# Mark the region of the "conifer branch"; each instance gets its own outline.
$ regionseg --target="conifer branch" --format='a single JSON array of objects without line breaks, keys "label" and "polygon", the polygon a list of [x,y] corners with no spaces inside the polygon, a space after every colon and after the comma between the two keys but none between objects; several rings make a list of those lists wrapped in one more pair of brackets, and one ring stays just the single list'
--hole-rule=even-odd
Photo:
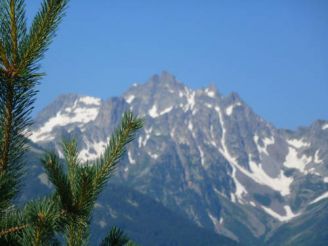
[{"label": "conifer branch", "polygon": [[125,146],[133,140],[137,131],[143,126],[143,120],[137,118],[130,112],[126,112],[123,116],[122,121],[119,128],[113,134],[103,156],[98,161],[96,165],[97,169],[96,170],[96,175],[94,181],[94,189],[97,195],[101,191],[108,178],[111,176],[112,172],[116,167],[119,160],[125,152]]},{"label": "conifer branch", "polygon": [[5,99],[5,105],[4,112],[2,133],[3,137],[1,144],[1,149],[0,168],[0,173],[5,171],[7,167],[8,163],[10,147],[11,147],[12,135],[13,110],[13,86],[11,81],[9,81],[6,86],[7,87]]},{"label": "conifer branch", "polygon": [[54,185],[56,189],[56,194],[60,200],[60,204],[65,213],[67,219],[66,223],[67,245],[79,245],[86,240],[92,211],[97,198],[107,180],[125,151],[125,146],[134,139],[137,130],[141,128],[143,124],[142,120],[138,119],[132,113],[128,112],[123,115],[122,121],[119,127],[112,136],[103,156],[95,163],[87,163],[84,165],[79,164],[77,150],[77,145],[75,140],[69,141],[65,141],[62,146],[64,151],[65,162],[67,166],[67,174],[64,168],[60,163],[57,156],[49,153],[43,161],[43,164],[50,180]]},{"label": "conifer branch", "polygon": [[2,41],[0,38],[0,68],[2,68],[2,71],[0,71],[1,73],[5,73],[4,72],[5,69],[9,69],[9,67],[10,65],[8,60],[7,57],[6,53],[5,48],[2,43]]},{"label": "conifer branch", "polygon": [[46,156],[42,161],[43,165],[45,168],[48,176],[53,185],[56,187],[56,191],[58,194],[60,199],[61,205],[62,205],[64,210],[68,212],[75,211],[74,208],[74,201],[72,195],[72,191],[70,183],[64,171],[64,170],[63,166],[59,163],[59,159],[57,155],[55,154],[51,154],[51,153],[46,155]]},{"label": "conifer branch", "polygon": [[0,203],[7,202],[12,199],[18,190],[18,186],[22,172],[22,165],[24,161],[22,157],[26,150],[26,139],[24,135],[24,132],[30,124],[29,114],[32,108],[31,106],[34,101],[34,96],[36,92],[31,87],[34,83],[34,76],[28,77],[28,76],[20,78],[19,77],[13,78],[9,78],[2,74],[0,74],[0,123],[0,173],[7,176],[6,183],[0,182],[1,184],[0,190],[4,190],[4,193],[13,195],[11,197],[3,196],[0,198],[10,199],[6,201],[2,200]]},{"label": "conifer branch", "polygon": [[17,32],[16,13],[16,7],[15,0],[10,0],[10,15],[11,39],[11,44],[12,50],[11,49],[12,58],[12,62],[14,68],[17,62],[18,52],[18,36]]},{"label": "conifer branch", "polygon": [[24,229],[28,227],[29,226],[31,225],[29,224],[25,224],[20,226],[15,226],[7,229],[5,230],[0,231],[0,238],[9,234],[15,233]]},{"label": "conifer branch", "polygon": [[23,230],[20,236],[20,241],[22,245],[49,245],[51,241],[54,241],[56,232],[60,231],[62,217],[60,208],[53,198],[46,198],[30,202],[24,207],[23,211],[23,215],[24,220],[28,222],[29,226]]},{"label": "conifer branch", "polygon": [[[10,179],[6,178],[6,182],[0,182],[0,190],[4,190],[6,195],[3,197],[10,200],[16,193],[22,172],[22,165],[23,161],[21,158],[27,148],[25,146],[26,140],[24,136],[27,128],[30,124],[30,113],[36,92],[34,88],[40,78],[40,74],[35,73],[37,66],[29,68],[24,68],[24,73],[19,73],[18,63],[21,57],[20,52],[26,47],[22,44],[27,44],[26,31],[26,24],[24,6],[24,0],[0,0],[0,84],[0,173],[6,174]],[[1,200],[0,204],[8,204],[8,200]],[[13,186],[8,186],[9,183]],[[13,195],[10,198],[9,194]]]},{"label": "conifer branch", "polygon": [[64,155],[65,160],[67,164],[67,171],[68,181],[70,184],[73,193],[74,192],[80,187],[75,187],[75,181],[77,173],[77,169],[80,164],[78,158],[77,144],[75,139],[74,139],[70,141],[64,141],[62,145],[62,147]]},{"label": "conifer branch", "polygon": [[129,243],[129,239],[124,233],[121,229],[114,226],[115,227],[112,227],[108,234],[103,240],[100,245],[101,246],[123,246]]},{"label": "conifer branch", "polygon": [[20,57],[21,43],[26,37],[26,26],[25,9],[24,0],[1,0],[0,3],[0,61],[2,69],[7,75],[7,77],[14,78],[17,74],[17,68],[18,61]]},{"label": "conifer branch", "polygon": [[69,0],[45,0],[42,4],[40,11],[37,14],[32,24],[32,26],[26,42],[24,43],[22,53],[22,60],[19,66],[19,71],[22,71],[28,67],[33,67],[33,63],[39,61],[42,57],[44,53],[47,49],[54,35],[58,25],[62,18],[66,7]]},{"label": "conifer branch", "polygon": [[81,166],[79,162],[76,141],[67,142],[63,144],[64,153],[67,169],[62,164],[57,155],[51,153],[46,155],[42,162],[49,178],[57,191],[52,197],[30,202],[22,210],[13,210],[12,201],[18,191],[24,161],[22,157],[26,152],[26,130],[31,123],[30,114],[36,93],[35,87],[42,75],[37,72],[39,67],[38,63],[47,49],[53,37],[69,0],[43,0],[41,8],[36,16],[28,33],[26,25],[24,0],[0,0],[0,195],[0,243],[26,245],[48,245],[57,240],[54,235],[58,232],[63,232],[67,238],[67,243],[72,246],[86,244],[88,236],[92,209],[99,194],[125,151],[125,146],[134,139],[137,130],[142,127],[142,120],[135,117],[129,112],[124,114],[120,127],[114,133],[103,156],[93,166],[88,163]]},{"label": "conifer branch", "polygon": [[8,4],[8,0],[0,0],[0,55],[1,67],[6,68],[3,70],[9,70],[10,68],[10,59],[9,55],[10,55],[8,47],[10,46],[10,21],[8,17],[8,15],[10,11]]}]

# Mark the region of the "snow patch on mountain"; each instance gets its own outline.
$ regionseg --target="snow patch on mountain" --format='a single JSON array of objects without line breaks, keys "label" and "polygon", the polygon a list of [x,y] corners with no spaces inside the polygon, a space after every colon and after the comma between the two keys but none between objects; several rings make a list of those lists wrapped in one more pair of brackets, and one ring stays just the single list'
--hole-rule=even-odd
[{"label": "snow patch on mountain", "polygon": [[289,168],[293,168],[297,169],[304,174],[306,166],[311,162],[312,162],[312,157],[308,157],[305,155],[301,155],[297,152],[295,148],[291,147],[289,147],[288,150],[289,150],[287,155],[285,159],[284,166],[288,167]]},{"label": "snow patch on mountain", "polygon": [[[220,121],[223,131],[221,140],[221,144],[222,148],[218,149],[221,153],[230,164],[232,168],[232,172],[231,176],[235,182],[236,188],[235,195],[241,203],[242,201],[243,194],[248,194],[247,190],[238,180],[236,176],[237,170],[241,172],[245,175],[250,178],[255,182],[269,187],[274,190],[280,192],[282,196],[290,195],[290,185],[293,181],[293,178],[285,176],[282,169],[278,177],[271,177],[263,170],[261,165],[258,166],[254,161],[253,163],[251,155],[249,158],[250,162],[251,172],[250,172],[238,164],[236,160],[229,152],[227,147],[225,143],[226,134],[226,130],[224,127],[223,115],[219,107],[217,107],[214,109],[218,112]],[[263,140],[265,146],[262,151],[266,153],[267,146],[274,143],[274,139],[267,138]],[[216,146],[215,142],[212,143]],[[234,201],[234,198],[231,199]]]},{"label": "snow patch on mountain", "polygon": [[84,103],[86,105],[96,106],[100,106],[101,102],[101,99],[93,97],[88,96],[84,96],[80,98],[79,97],[79,102]]},{"label": "snow patch on mountain", "polygon": [[145,134],[144,138],[143,136],[139,136],[138,141],[138,146],[139,148],[144,147],[146,146],[148,141],[151,136],[151,135],[153,128],[151,127],[147,129],[147,128],[144,129],[145,133]]},{"label": "snow patch on mountain", "polygon": [[130,104],[132,103],[135,98],[135,96],[134,95],[130,95],[125,97],[125,101]]},{"label": "snow patch on mountain", "polygon": [[211,88],[207,88],[206,87],[205,92],[209,97],[214,98],[215,98],[216,94],[215,91],[210,89]]},{"label": "snow patch on mountain", "polygon": [[[223,115],[219,107],[215,107],[215,110],[218,112],[221,126],[223,131],[221,141],[221,145],[220,152],[226,159],[230,164],[232,168],[232,172],[231,176],[235,182],[236,188],[235,195],[241,204],[243,199],[243,194],[248,194],[247,190],[238,180],[236,176],[237,170],[241,172],[250,178],[257,183],[267,186],[281,193],[282,197],[290,194],[290,185],[293,181],[293,178],[285,176],[282,170],[279,175],[275,178],[271,177],[262,169],[261,165],[258,166],[255,162],[252,161],[252,157],[250,155],[250,165],[252,172],[250,172],[244,168],[239,165],[236,160],[229,152],[225,142],[226,134],[226,130],[224,127]],[[263,152],[267,153],[267,146],[274,143],[274,137],[270,138],[264,138],[263,142],[265,146],[261,147]],[[234,201],[235,197],[231,199]]]},{"label": "snow patch on mountain", "polygon": [[145,137],[144,141],[143,142],[143,146],[147,146],[146,145],[151,136],[152,130],[153,132],[153,127],[148,128],[150,129],[145,129],[146,136]]},{"label": "snow patch on mountain", "polygon": [[254,137],[254,141],[257,146],[257,148],[259,152],[259,153],[269,155],[268,151],[267,149],[269,145],[273,145],[275,142],[274,137],[273,139],[273,135],[271,138],[266,138],[262,139],[262,142],[264,146],[262,147],[259,143],[260,137],[256,134]]},{"label": "snow patch on mountain", "polygon": [[132,158],[132,155],[130,151],[128,151],[128,157],[130,164],[136,164],[136,160]]},{"label": "snow patch on mountain", "polygon": [[327,130],[328,128],[328,123],[322,126],[322,130]]},{"label": "snow patch on mountain", "polygon": [[285,215],[281,215],[277,213],[271,209],[267,207],[263,206],[261,206],[264,211],[271,216],[277,219],[282,222],[286,222],[300,215],[300,213],[298,213],[294,214],[289,206],[284,206],[285,211]]},{"label": "snow patch on mountain", "polygon": [[213,105],[208,103],[205,103],[205,106],[209,108],[213,108]]},{"label": "snow patch on mountain", "polygon": [[311,202],[309,203],[312,204],[313,204],[318,202],[324,199],[328,198],[328,192],[326,192],[324,193],[315,199]]},{"label": "snow patch on mountain", "polygon": [[205,158],[204,152],[201,147],[198,147],[199,153],[200,151],[201,165],[204,166],[205,166],[205,161],[204,156]]},{"label": "snow patch on mountain", "polygon": [[319,154],[319,150],[318,150],[315,152],[314,161],[316,164],[321,164],[324,162],[322,161],[324,160],[320,159]]},{"label": "snow patch on mountain", "polygon": [[[74,102],[73,106],[66,108],[58,112],[55,116],[51,118],[46,122],[36,131],[31,132],[31,136],[29,138],[34,142],[50,141],[55,138],[51,134],[54,128],[71,124],[77,124],[83,131],[83,125],[90,122],[95,120],[99,112],[100,103],[100,99],[89,97],[81,97]],[[87,105],[87,107],[84,106]]]},{"label": "snow patch on mountain", "polygon": [[297,149],[301,148],[310,147],[311,144],[304,141],[304,139],[291,139],[287,140],[288,144],[293,147]]},{"label": "snow patch on mountain", "polygon": [[159,156],[158,154],[152,153],[151,152],[147,152],[147,153],[151,158],[156,160]]},{"label": "snow patch on mountain", "polygon": [[219,233],[220,233],[219,229],[219,225],[221,224],[219,219],[215,217],[212,213],[208,212],[208,215],[211,220],[216,232]]},{"label": "snow patch on mountain", "polygon": [[188,128],[191,132],[193,129],[193,125],[191,121],[189,121],[188,124]]},{"label": "snow patch on mountain", "polygon": [[148,112],[151,117],[154,118],[158,117],[159,115],[159,113],[157,111],[157,105],[156,104],[154,105],[153,106],[149,111],[150,112]]},{"label": "snow patch on mountain", "polygon": [[169,113],[173,108],[173,106],[171,106],[165,109],[160,112],[158,112],[158,109],[156,104],[154,104],[152,108],[148,111],[149,115],[153,118],[156,118],[162,115]]},{"label": "snow patch on mountain", "polygon": [[173,108],[173,106],[171,106],[166,108],[158,114],[163,115],[169,113]]},{"label": "snow patch on mountain", "polygon": [[236,176],[236,172],[239,167],[239,166],[235,158],[231,156],[229,152],[225,142],[226,136],[226,131],[222,112],[221,111],[220,107],[215,107],[215,109],[218,114],[220,122],[221,128],[222,126],[221,146],[219,150],[232,167],[232,172],[231,176],[235,183],[236,189],[234,194],[242,204],[243,194],[247,194],[247,190],[246,189],[239,181]]},{"label": "snow patch on mountain", "polygon": [[274,178],[268,175],[263,169],[261,164],[256,164],[253,160],[252,162],[252,157],[250,154],[249,159],[249,165],[251,170],[253,174],[253,178],[252,179],[261,184],[269,187],[279,192],[283,196],[289,195],[290,193],[290,186],[293,181],[293,177],[286,177],[283,172],[282,169],[278,177]]},{"label": "snow patch on mountain", "polygon": [[79,153],[79,160],[83,161],[81,162],[91,161],[96,159],[100,157],[104,152],[107,146],[109,139],[109,137],[107,141],[91,142],[85,138],[84,137],[87,147],[82,149]]},{"label": "snow patch on mountain", "polygon": [[226,108],[226,114],[229,116],[231,116],[233,112],[234,108],[243,105],[239,102],[236,103],[231,105]]},{"label": "snow patch on mountain", "polygon": [[184,111],[187,112],[185,111],[192,110],[194,108],[195,104],[195,98],[196,92],[192,90],[187,89],[186,91],[187,103],[184,107]]},{"label": "snow patch on mountain", "polygon": [[249,202],[251,206],[256,207],[256,204],[252,201]]}]

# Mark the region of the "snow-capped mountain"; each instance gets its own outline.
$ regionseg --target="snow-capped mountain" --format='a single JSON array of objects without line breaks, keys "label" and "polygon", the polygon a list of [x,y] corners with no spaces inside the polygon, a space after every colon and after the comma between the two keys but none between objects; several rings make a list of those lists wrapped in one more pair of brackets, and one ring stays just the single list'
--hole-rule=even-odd
[{"label": "snow-capped mountain", "polygon": [[260,117],[235,93],[225,96],[221,95],[215,87],[211,87],[195,90],[188,88],[169,73],[163,72],[143,84],[134,84],[123,96],[104,100],[87,96],[65,95],[59,97],[36,117],[30,139],[39,146],[55,149],[61,155],[60,145],[61,139],[73,137],[78,140],[81,162],[97,158],[104,150],[109,139],[110,134],[118,123],[124,111],[131,110],[137,115],[145,118],[145,125],[135,141],[130,145],[114,179],[116,183],[128,186],[158,201],[166,207],[188,218],[198,225],[239,241],[255,242],[283,223],[302,217],[309,207],[328,198],[328,121],[316,121],[310,126],[294,131],[278,129]]}]

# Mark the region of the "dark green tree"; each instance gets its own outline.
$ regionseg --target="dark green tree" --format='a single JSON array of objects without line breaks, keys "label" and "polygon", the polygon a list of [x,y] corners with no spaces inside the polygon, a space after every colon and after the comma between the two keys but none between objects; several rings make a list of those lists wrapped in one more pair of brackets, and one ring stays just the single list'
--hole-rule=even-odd
[{"label": "dark green tree", "polygon": [[[89,227],[93,208],[98,196],[103,189],[125,151],[125,146],[134,139],[136,133],[142,126],[142,121],[128,112],[124,114],[120,125],[111,137],[103,155],[96,161],[84,163],[79,163],[77,147],[75,141],[68,141],[63,143],[65,161],[61,161],[55,153],[47,153],[42,162],[55,189],[54,193],[42,199],[30,202],[20,209],[15,206],[15,199],[20,189],[22,176],[25,168],[24,155],[28,150],[27,144],[28,130],[31,123],[30,115],[37,91],[36,87],[43,75],[40,71],[40,61],[48,47],[63,16],[68,0],[44,0],[28,31],[26,21],[24,0],[0,0],[0,245],[58,245],[60,241],[65,241],[67,245],[88,245]],[[114,228],[109,234],[105,245],[120,245],[131,244],[121,231]],[[115,238],[114,242],[109,240]]]}]

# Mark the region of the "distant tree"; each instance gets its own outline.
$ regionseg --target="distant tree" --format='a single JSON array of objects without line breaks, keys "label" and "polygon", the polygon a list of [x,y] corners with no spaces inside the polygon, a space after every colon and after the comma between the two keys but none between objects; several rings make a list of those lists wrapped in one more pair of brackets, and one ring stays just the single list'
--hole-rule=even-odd
[{"label": "distant tree", "polygon": [[[134,139],[136,133],[142,126],[142,121],[128,112],[124,114],[120,126],[111,137],[104,153],[98,160],[81,164],[78,158],[77,146],[75,140],[62,143],[65,160],[64,165],[55,153],[47,153],[42,161],[44,167],[55,189],[53,194],[38,200],[28,202],[23,208],[17,208],[14,201],[20,190],[22,177],[26,166],[24,156],[28,150],[27,141],[28,129],[31,124],[30,116],[37,91],[36,86],[44,75],[39,72],[41,59],[55,35],[56,30],[63,16],[68,0],[44,0],[40,9],[33,21],[30,30],[26,27],[25,0],[0,0],[0,245],[59,245],[64,239],[67,245],[88,245],[88,240],[91,215],[95,202],[125,151],[125,146]],[[124,245],[130,243],[120,230],[113,228],[103,245]],[[109,243],[112,238],[120,239],[114,244]]]}]

